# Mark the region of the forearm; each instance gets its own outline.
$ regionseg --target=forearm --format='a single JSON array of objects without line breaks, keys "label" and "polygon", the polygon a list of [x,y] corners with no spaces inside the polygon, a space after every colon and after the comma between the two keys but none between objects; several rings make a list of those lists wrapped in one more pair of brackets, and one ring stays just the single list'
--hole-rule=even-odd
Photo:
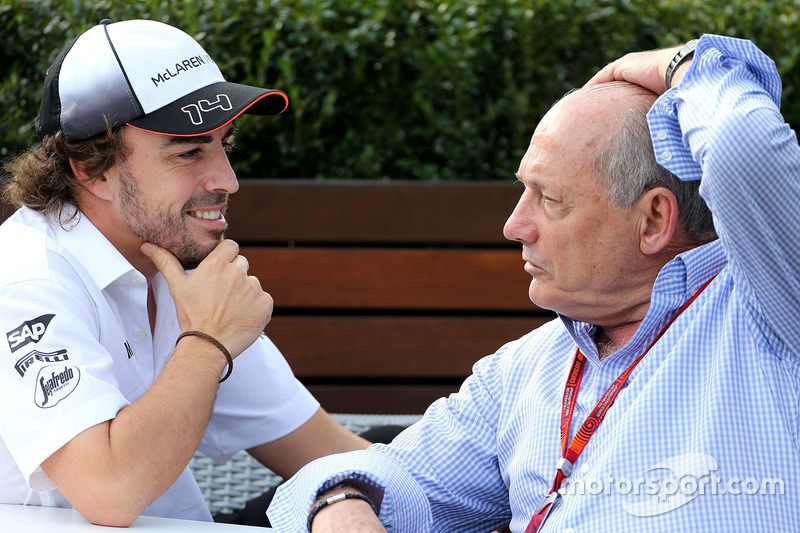
[{"label": "forearm", "polygon": [[381,523],[378,517],[378,511],[375,505],[366,493],[358,488],[357,483],[345,482],[322,494],[316,501],[309,516],[309,532],[314,533],[385,533],[386,529]]},{"label": "forearm", "polygon": [[186,467],[203,434],[212,409],[220,375],[226,361],[214,346],[199,338],[184,338],[181,342],[153,385],[139,400],[124,408],[109,422],[95,426],[78,435],[44,462],[43,469],[74,506],[90,521],[106,525],[127,526],[135,520],[144,508],[166,491]]},{"label": "forearm", "polygon": [[294,475],[303,466],[313,460],[328,455],[367,448],[371,443],[356,435],[331,418],[321,407],[312,417],[296,430],[279,439],[247,450],[257,460],[281,476],[287,479]]},{"label": "forearm", "polygon": [[[371,449],[321,458],[307,465],[288,481],[279,487],[269,509],[268,516],[273,527],[280,531],[305,531],[309,514],[319,496],[344,481],[357,491],[365,494],[371,499],[383,518],[380,522],[397,531],[411,531],[423,533],[431,529],[430,509],[427,498],[411,475],[403,467],[380,452]],[[368,504],[356,513],[366,515],[367,524],[377,519]],[[338,502],[333,507],[344,505],[339,511],[325,518],[337,522],[339,512],[344,512],[352,502]],[[315,520],[315,527],[323,527],[324,521],[318,525]],[[374,516],[370,517],[364,511],[368,511]]]},{"label": "forearm", "polygon": [[[318,495],[332,486],[344,482],[351,486],[358,481],[357,489],[371,499],[380,513],[380,521],[390,530],[420,532],[443,530],[468,531],[506,512],[502,501],[507,493],[498,472],[494,456],[484,445],[475,442],[474,435],[491,433],[483,425],[485,419],[476,417],[466,421],[452,419],[444,400],[439,400],[426,414],[422,421],[406,430],[389,445],[375,444],[367,450],[325,457],[309,464],[279,489],[269,511],[270,522],[280,530],[301,531]],[[338,502],[325,515],[319,527],[331,527],[348,514],[342,507],[346,502]],[[431,512],[435,506],[440,512],[439,517],[445,516],[443,521],[434,524]],[[497,500],[498,508],[490,510],[487,505],[474,506],[478,501],[485,502]],[[461,453],[467,440],[470,451],[478,452],[466,459]],[[462,428],[453,434],[441,433],[441,427],[455,428],[462,424]],[[358,513],[369,524],[375,520],[361,509]]]}]

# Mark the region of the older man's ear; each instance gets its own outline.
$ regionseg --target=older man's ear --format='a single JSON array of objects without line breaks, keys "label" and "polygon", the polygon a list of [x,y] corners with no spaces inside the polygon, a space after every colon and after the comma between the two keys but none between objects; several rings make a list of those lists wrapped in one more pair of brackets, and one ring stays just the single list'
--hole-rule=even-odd
[{"label": "older man's ear", "polygon": [[640,217],[639,238],[641,252],[646,255],[655,255],[679,245],[686,246],[688,241],[680,221],[677,199],[671,191],[663,187],[656,187],[645,192],[635,205],[636,214]]}]

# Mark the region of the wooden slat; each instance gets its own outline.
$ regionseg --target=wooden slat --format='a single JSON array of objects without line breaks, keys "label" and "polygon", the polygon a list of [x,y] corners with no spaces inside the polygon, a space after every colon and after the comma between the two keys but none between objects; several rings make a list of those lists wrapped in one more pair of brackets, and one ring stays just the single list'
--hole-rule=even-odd
[{"label": "wooden slat", "polygon": [[274,316],[265,331],[283,353],[296,375],[301,378],[347,377],[360,378],[441,378],[462,379],[471,373],[472,365],[483,356],[493,353],[504,344],[531,331],[553,317],[532,314],[527,317],[344,317],[318,316]]},{"label": "wooden slat", "polygon": [[[287,180],[246,179],[240,181],[240,190],[231,197],[231,207],[227,216],[230,226],[228,236],[242,244],[285,242],[346,243],[415,243],[513,245],[504,239],[502,229],[521,193],[520,189],[507,182],[464,182],[428,183],[393,181],[387,182]],[[15,210],[9,205],[0,201],[0,222]]]},{"label": "wooden slat", "polygon": [[514,246],[503,237],[502,228],[521,194],[521,189],[508,182],[456,182],[450,183],[390,182],[282,180],[241,180],[239,192],[231,196],[231,204],[227,217],[229,221],[229,237],[241,243],[295,242],[334,243],[458,243],[504,245]]},{"label": "wooden slat", "polygon": [[249,259],[251,273],[259,278],[264,289],[274,296],[276,308],[375,309],[397,309],[512,311],[528,312],[536,309],[527,297],[530,276],[524,272],[519,250],[367,249],[244,248],[243,254]]},{"label": "wooden slat", "polygon": [[307,384],[308,389],[317,399],[323,408],[332,413],[385,414],[422,414],[432,402],[441,397],[445,397],[458,390],[460,384],[442,384],[384,385],[332,384]]}]

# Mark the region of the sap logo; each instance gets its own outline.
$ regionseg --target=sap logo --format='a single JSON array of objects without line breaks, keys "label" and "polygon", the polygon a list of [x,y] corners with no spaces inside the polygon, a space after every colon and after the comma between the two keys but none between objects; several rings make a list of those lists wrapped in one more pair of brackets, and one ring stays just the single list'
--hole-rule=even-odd
[{"label": "sap logo", "polygon": [[66,349],[62,349],[55,352],[44,353],[35,350],[25,355],[15,364],[15,368],[22,377],[24,376],[30,366],[34,364],[34,362],[55,363],[66,361],[69,360]]},{"label": "sap logo", "polygon": [[80,371],[77,367],[49,365],[41,369],[36,379],[35,404],[41,408],[50,408],[56,405],[62,400],[71,394],[76,388],[80,380]]},{"label": "sap logo", "polygon": [[189,104],[181,108],[182,111],[188,114],[191,120],[192,124],[197,125],[203,124],[203,118],[201,113],[204,113],[219,109],[226,111],[232,110],[232,106],[228,96],[225,94],[218,94],[216,102],[211,102],[208,100],[200,100],[196,103]]},{"label": "sap logo", "polygon": [[10,349],[12,353],[32,342],[37,343],[44,334],[49,324],[55,315],[53,314],[47,314],[28,321],[24,322],[18,327],[7,333],[7,338]]}]

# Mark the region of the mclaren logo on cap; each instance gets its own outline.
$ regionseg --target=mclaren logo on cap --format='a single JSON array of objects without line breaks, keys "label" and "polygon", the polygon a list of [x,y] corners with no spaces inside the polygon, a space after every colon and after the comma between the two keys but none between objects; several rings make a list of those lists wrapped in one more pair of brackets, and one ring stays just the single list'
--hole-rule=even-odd
[{"label": "mclaren logo on cap", "polygon": [[157,88],[160,84],[177,77],[183,72],[209,64],[215,64],[211,57],[207,54],[197,55],[176,63],[174,69],[166,68],[163,72],[159,72],[156,76],[151,76],[151,80]]},{"label": "mclaren logo on cap", "polygon": [[188,114],[191,120],[193,125],[199,125],[203,124],[203,120],[202,113],[204,113],[219,109],[226,111],[232,110],[232,106],[229,97],[225,94],[218,94],[216,102],[211,102],[208,100],[202,99],[195,103],[189,104],[181,108],[182,111]]}]

